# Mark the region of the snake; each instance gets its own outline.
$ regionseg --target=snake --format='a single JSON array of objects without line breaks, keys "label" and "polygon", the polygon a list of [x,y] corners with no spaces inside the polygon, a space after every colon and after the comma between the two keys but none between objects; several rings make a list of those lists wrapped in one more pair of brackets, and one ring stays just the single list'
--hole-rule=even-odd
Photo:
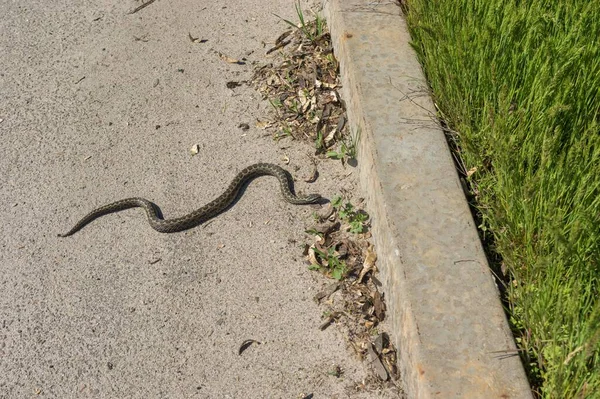
[{"label": "snake", "polygon": [[238,173],[224,192],[212,201],[198,209],[180,217],[169,219],[164,219],[159,207],[150,201],[139,197],[123,199],[94,209],[82,218],[67,232],[63,234],[58,234],[59,237],[67,237],[72,235],[94,220],[102,216],[127,209],[138,207],[145,209],[150,226],[155,230],[161,233],[171,233],[178,232],[192,228],[213,218],[227,210],[237,199],[242,188],[248,183],[258,177],[268,175],[274,176],[279,180],[281,191],[285,200],[291,204],[300,205],[318,203],[322,197],[318,194],[311,194],[304,196],[296,196],[293,190],[293,180],[289,172],[277,165],[268,163],[257,163],[247,167]]}]

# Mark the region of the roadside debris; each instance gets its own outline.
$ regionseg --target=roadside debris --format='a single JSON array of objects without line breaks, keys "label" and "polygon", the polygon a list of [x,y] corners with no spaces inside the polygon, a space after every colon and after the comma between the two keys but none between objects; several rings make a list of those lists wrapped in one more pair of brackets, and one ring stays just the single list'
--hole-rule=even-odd
[{"label": "roadside debris", "polygon": [[256,68],[251,84],[273,105],[274,121],[272,125],[275,130],[274,137],[278,139],[289,137],[300,140],[307,140],[315,143],[316,155],[325,154],[339,142],[346,139],[348,132],[344,117],[345,107],[337,90],[341,87],[339,77],[339,65],[333,54],[329,32],[323,32],[311,39],[305,35],[305,31],[315,29],[317,24],[312,22],[294,30],[289,30],[280,35],[275,42],[275,46],[268,50],[267,54],[275,53],[273,62]]},{"label": "roadside debris", "polygon": [[[358,356],[368,361],[379,381],[393,384],[399,377],[396,362],[396,351],[391,343],[387,334],[380,332],[380,323],[385,320],[386,307],[384,297],[379,288],[380,282],[372,276],[377,272],[376,264],[377,258],[374,246],[368,242],[370,236],[368,215],[340,197],[332,198],[331,206],[319,215],[315,215],[315,224],[308,229],[307,233],[311,238],[312,244],[306,244],[305,255],[310,268],[338,281],[327,286],[314,296],[314,300],[326,307],[323,323],[319,326],[322,331],[335,323],[342,329],[350,344]],[[376,384],[375,379],[370,385]]]},{"label": "roadside debris", "polygon": [[148,6],[156,1],[157,0],[148,0],[147,2],[143,3],[127,14],[134,14]]},{"label": "roadside debris", "polygon": [[239,356],[240,355],[253,344],[259,345],[263,344],[262,343],[256,340],[252,339],[246,339],[241,345],[238,351]]},{"label": "roadside debris", "polygon": [[191,42],[194,43],[205,43],[209,40],[207,39],[202,39],[199,37],[196,38],[191,35],[191,33],[188,33],[188,36]]},{"label": "roadside debris", "polygon": [[[396,351],[381,325],[385,318],[386,308],[380,282],[375,278],[377,257],[374,246],[370,242],[369,217],[363,210],[340,197],[335,197],[328,208],[315,215],[315,223],[306,230],[310,240],[304,247],[304,254],[311,270],[315,270],[334,280],[314,296],[314,300],[325,308],[319,330],[324,330],[334,324],[341,329],[349,344],[360,358],[367,360],[374,372],[354,388],[358,390],[372,390],[385,386],[399,389],[397,382],[399,375],[396,365]],[[256,122],[256,128],[273,131],[274,140],[288,139],[314,142],[313,172],[303,180],[312,183],[319,177],[316,158],[329,158],[351,164],[356,155],[359,131],[352,137],[345,113],[345,106],[340,96],[339,64],[334,55],[330,36],[322,19],[305,22],[298,5],[297,9],[301,23],[297,25],[285,20],[293,28],[283,32],[265,53],[273,57],[272,62],[255,68],[255,72],[250,84],[272,104],[272,115]]]}]

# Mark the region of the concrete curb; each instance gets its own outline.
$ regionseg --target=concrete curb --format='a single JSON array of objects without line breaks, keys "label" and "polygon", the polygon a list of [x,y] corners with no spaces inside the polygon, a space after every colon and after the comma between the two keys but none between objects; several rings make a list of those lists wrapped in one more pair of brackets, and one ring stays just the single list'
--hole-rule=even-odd
[{"label": "concrete curb", "polygon": [[325,0],[324,8],[337,57],[340,61],[343,86],[342,96],[346,101],[350,126],[361,135],[359,145],[359,177],[367,199],[393,332],[393,338],[399,351],[399,362],[408,398],[533,398],[519,357],[515,355],[515,344],[499,299],[498,290],[493,279],[443,133],[435,119],[435,111],[420,66],[409,43],[410,37],[398,7],[387,2],[376,3],[365,0]]}]

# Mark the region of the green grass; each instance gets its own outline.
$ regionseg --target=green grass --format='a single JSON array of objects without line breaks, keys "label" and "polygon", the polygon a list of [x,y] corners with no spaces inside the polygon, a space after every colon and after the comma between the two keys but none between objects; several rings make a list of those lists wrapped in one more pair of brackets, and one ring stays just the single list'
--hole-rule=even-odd
[{"label": "green grass", "polygon": [[302,30],[303,34],[307,38],[312,42],[314,42],[324,33],[325,29],[325,21],[323,17],[319,14],[315,12],[315,19],[311,22],[307,22],[301,7],[300,1],[298,0],[294,5],[297,16],[299,22],[295,23],[289,20],[283,18],[274,13],[274,15],[281,19],[289,25],[294,28]]},{"label": "green grass", "polygon": [[508,312],[534,390],[546,398],[600,398],[600,48],[600,3],[588,0],[407,0],[408,21],[415,48],[423,65],[441,115],[452,131],[467,170],[477,170],[469,178],[481,220],[481,228],[494,242],[493,248],[510,274],[507,288]]}]

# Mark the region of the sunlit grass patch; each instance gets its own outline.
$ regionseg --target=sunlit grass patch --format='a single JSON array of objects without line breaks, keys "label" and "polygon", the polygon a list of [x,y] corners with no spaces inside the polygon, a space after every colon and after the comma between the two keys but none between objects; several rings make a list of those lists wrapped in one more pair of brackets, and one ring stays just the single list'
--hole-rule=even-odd
[{"label": "sunlit grass patch", "polygon": [[543,397],[564,398],[600,396],[600,74],[600,8],[596,2],[584,0],[530,1],[409,0],[407,16],[415,48],[422,62],[441,116],[454,133],[466,170],[475,171],[465,178],[471,182],[475,204],[480,215],[482,231],[493,235],[494,248],[508,272],[506,291],[512,325],[533,386]]}]

